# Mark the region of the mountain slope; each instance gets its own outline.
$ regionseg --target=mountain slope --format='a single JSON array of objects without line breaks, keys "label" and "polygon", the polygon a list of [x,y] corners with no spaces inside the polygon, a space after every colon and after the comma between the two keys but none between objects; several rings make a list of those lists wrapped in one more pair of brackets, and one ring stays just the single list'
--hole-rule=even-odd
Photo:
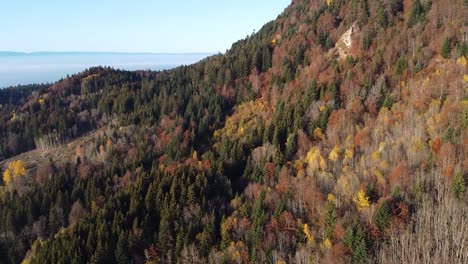
[{"label": "mountain slope", "polygon": [[[465,189],[468,165],[467,144],[468,107],[466,93],[468,87],[466,30],[467,4],[462,1],[369,1],[361,0],[301,1],[294,1],[276,20],[268,23],[257,33],[235,43],[227,53],[210,57],[196,64],[162,72],[129,72],[103,68],[93,68],[45,88],[41,87],[2,103],[0,143],[3,157],[10,157],[30,149],[61,145],[96,129],[101,131],[64,154],[68,159],[46,162],[24,175],[12,165],[8,178],[1,190],[0,253],[7,264],[23,260],[35,263],[207,263],[312,263],[417,262],[463,263],[467,261],[468,239],[466,229],[467,197]],[[6,96],[13,98],[13,91],[5,90]]]}]

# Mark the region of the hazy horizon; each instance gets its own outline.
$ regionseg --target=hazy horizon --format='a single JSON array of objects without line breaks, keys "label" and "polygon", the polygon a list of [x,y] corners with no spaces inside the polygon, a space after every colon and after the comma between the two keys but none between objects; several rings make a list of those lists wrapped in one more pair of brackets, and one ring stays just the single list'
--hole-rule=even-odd
[{"label": "hazy horizon", "polygon": [[10,52],[0,51],[0,89],[12,86],[23,85],[38,83],[53,83],[63,78],[96,66],[108,66],[116,69],[131,70],[151,70],[155,71],[169,69],[179,66],[192,64],[215,53],[139,53],[117,52],[38,52],[30,53]]}]

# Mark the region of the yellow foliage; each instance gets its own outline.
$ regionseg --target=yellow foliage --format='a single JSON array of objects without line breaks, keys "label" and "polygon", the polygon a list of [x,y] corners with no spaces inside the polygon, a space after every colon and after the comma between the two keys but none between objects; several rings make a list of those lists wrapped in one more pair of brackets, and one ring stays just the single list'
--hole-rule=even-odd
[{"label": "yellow foliage", "polygon": [[44,105],[45,104],[45,100],[42,98],[41,97],[38,101],[38,102],[40,105]]},{"label": "yellow foliage", "polygon": [[411,145],[410,150],[414,152],[418,152],[425,149],[425,142],[420,138],[416,136],[413,136],[411,140]]},{"label": "yellow foliage", "polygon": [[457,63],[463,66],[467,66],[468,65],[468,61],[466,57],[465,56],[461,56],[457,61]]},{"label": "yellow foliage", "polygon": [[12,181],[12,177],[9,169],[6,169],[3,175],[3,180],[5,185],[7,185]]},{"label": "yellow foliage", "polygon": [[319,139],[324,140],[325,138],[325,136],[322,131],[321,128],[316,128],[314,131],[314,136]]},{"label": "yellow foliage", "polygon": [[330,6],[333,2],[333,0],[327,0],[327,5]]},{"label": "yellow foliage", "polygon": [[466,82],[468,82],[468,76],[466,73],[463,77],[463,80]]},{"label": "yellow foliage", "polygon": [[13,113],[13,115],[11,119],[10,120],[10,121],[14,121],[18,118],[17,117],[16,113]]},{"label": "yellow foliage", "polygon": [[327,164],[325,159],[321,156],[320,155],[320,159],[319,166],[322,171],[325,171],[327,168]]},{"label": "yellow foliage", "polygon": [[335,146],[331,152],[329,154],[329,159],[333,161],[337,161],[339,157],[340,151],[341,151],[339,147]]},{"label": "yellow foliage", "polygon": [[377,178],[377,181],[382,184],[386,183],[385,182],[385,179],[382,173],[382,172],[377,169],[374,169],[374,173]]},{"label": "yellow foliage", "polygon": [[92,201],[91,206],[91,210],[93,213],[97,211],[98,210],[98,206],[95,201]]},{"label": "yellow foliage", "polygon": [[345,152],[345,158],[346,160],[350,160],[353,159],[354,155],[354,153],[353,149],[349,148],[350,149],[346,149]]},{"label": "yellow foliage", "polygon": [[332,245],[332,244],[329,238],[328,238],[320,245],[322,249],[330,249]]},{"label": "yellow foliage", "polygon": [[307,154],[305,160],[308,164],[314,163],[314,162],[320,155],[320,150],[316,147],[312,147],[308,153]]},{"label": "yellow foliage", "polygon": [[314,243],[314,239],[309,229],[307,224],[304,224],[303,227],[303,231],[305,235],[307,240],[307,244],[309,245],[313,245]]},{"label": "yellow foliage", "polygon": [[268,109],[262,101],[258,100],[244,103],[238,106],[235,111],[233,115],[232,115],[226,119],[225,126],[221,129],[214,131],[214,138],[224,137],[237,139],[241,138],[245,138],[245,136],[248,132],[253,130],[257,125],[257,117],[265,117],[267,113]]},{"label": "yellow foliage", "polygon": [[436,120],[435,122],[434,117],[429,117],[426,121],[426,130],[431,137],[435,137],[436,133],[437,126],[436,124]]},{"label": "yellow foliage", "polygon": [[357,194],[357,195],[354,199],[354,201],[356,204],[359,210],[361,210],[370,206],[369,197],[367,197],[364,190],[360,190]]},{"label": "yellow foliage", "polygon": [[374,160],[379,160],[381,156],[381,152],[377,150],[378,151],[373,152],[372,156]]},{"label": "yellow foliage", "polygon": [[15,178],[21,176],[25,176],[26,174],[24,163],[22,160],[17,160],[15,161],[11,161],[8,166],[3,175],[3,179],[6,186],[7,185]]},{"label": "yellow foliage", "polygon": [[384,170],[388,169],[389,168],[389,164],[388,161],[384,160],[380,162],[379,167]]},{"label": "yellow foliage", "polygon": [[383,152],[385,150],[386,144],[385,142],[380,142],[379,145],[379,152]]},{"label": "yellow foliage", "polygon": [[322,106],[319,108],[320,112],[321,112],[325,111],[327,108],[328,107]]},{"label": "yellow foliage", "polygon": [[334,195],[330,193],[329,195],[328,193],[327,200],[328,201],[334,203],[335,201],[335,196]]}]

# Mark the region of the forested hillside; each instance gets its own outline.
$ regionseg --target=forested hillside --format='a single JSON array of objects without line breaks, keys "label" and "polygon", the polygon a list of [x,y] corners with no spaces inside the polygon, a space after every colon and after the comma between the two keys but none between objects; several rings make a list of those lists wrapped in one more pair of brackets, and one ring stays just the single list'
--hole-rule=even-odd
[{"label": "forested hillside", "polygon": [[[0,189],[0,263],[468,263],[468,196],[466,190],[468,175],[468,2],[464,0],[295,0],[280,15],[257,32],[233,44],[231,49],[195,64],[159,72],[140,71],[132,72],[96,67],[49,85],[34,85],[0,90],[0,166],[3,179]],[[18,155],[31,150],[42,156],[40,164],[29,164]]]}]

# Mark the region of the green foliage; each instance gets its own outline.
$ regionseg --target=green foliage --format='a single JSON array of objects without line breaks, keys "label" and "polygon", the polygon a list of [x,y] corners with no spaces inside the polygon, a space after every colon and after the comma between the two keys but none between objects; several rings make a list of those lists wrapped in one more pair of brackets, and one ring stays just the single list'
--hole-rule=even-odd
[{"label": "green foliage", "polygon": [[465,192],[466,185],[464,176],[463,175],[461,172],[458,172],[455,176],[453,182],[453,190],[454,194],[457,198],[461,199],[463,195]]},{"label": "green foliage", "polygon": [[457,57],[462,57],[460,56],[468,57],[468,43],[465,41],[461,43],[462,44],[457,45]]},{"label": "green foliage", "polygon": [[446,131],[443,137],[443,143],[448,142],[453,140],[455,136],[455,131],[453,127],[451,126],[449,126]]},{"label": "green foliage", "polygon": [[408,64],[406,59],[403,57],[401,57],[397,62],[396,70],[396,74],[398,75],[402,75],[404,71],[408,68]]},{"label": "green foliage", "polygon": [[389,221],[391,217],[390,209],[389,205],[387,201],[383,201],[380,205],[374,217],[374,222],[379,229],[380,232],[384,232],[384,231],[388,225]]},{"label": "green foliage", "polygon": [[446,37],[442,45],[440,53],[442,57],[446,59],[448,58],[451,51],[451,43],[450,38]]},{"label": "green foliage", "polygon": [[337,213],[333,201],[328,201],[327,203],[325,217],[324,221],[325,223],[325,233],[324,240],[326,239],[330,239],[337,220]]},{"label": "green foliage", "polygon": [[394,99],[390,96],[386,96],[383,102],[382,106],[387,108],[390,109],[391,109],[392,105],[395,103]]},{"label": "green foliage", "polygon": [[352,255],[352,259],[353,263],[365,263],[367,259],[367,248],[366,237],[364,231],[359,223],[354,223],[352,226],[348,227],[345,234],[343,238],[343,242],[347,247],[351,249]]},{"label": "green foliage", "polygon": [[412,27],[423,20],[424,18],[424,9],[420,1],[421,0],[415,0],[411,8],[409,17],[407,21],[407,23],[408,27]]},{"label": "green foliage", "polygon": [[287,139],[286,144],[286,157],[288,160],[292,160],[297,151],[297,139],[296,141],[297,135],[295,134],[290,134]]},{"label": "green foliage", "polygon": [[377,11],[377,23],[378,23],[380,27],[385,28],[387,27],[389,22],[388,21],[388,16],[386,12],[382,6],[379,6],[378,10]]},{"label": "green foliage", "polygon": [[371,46],[372,42],[371,37],[369,33],[369,31],[368,33],[367,31],[363,33],[362,38],[362,43],[363,49],[368,50]]}]

